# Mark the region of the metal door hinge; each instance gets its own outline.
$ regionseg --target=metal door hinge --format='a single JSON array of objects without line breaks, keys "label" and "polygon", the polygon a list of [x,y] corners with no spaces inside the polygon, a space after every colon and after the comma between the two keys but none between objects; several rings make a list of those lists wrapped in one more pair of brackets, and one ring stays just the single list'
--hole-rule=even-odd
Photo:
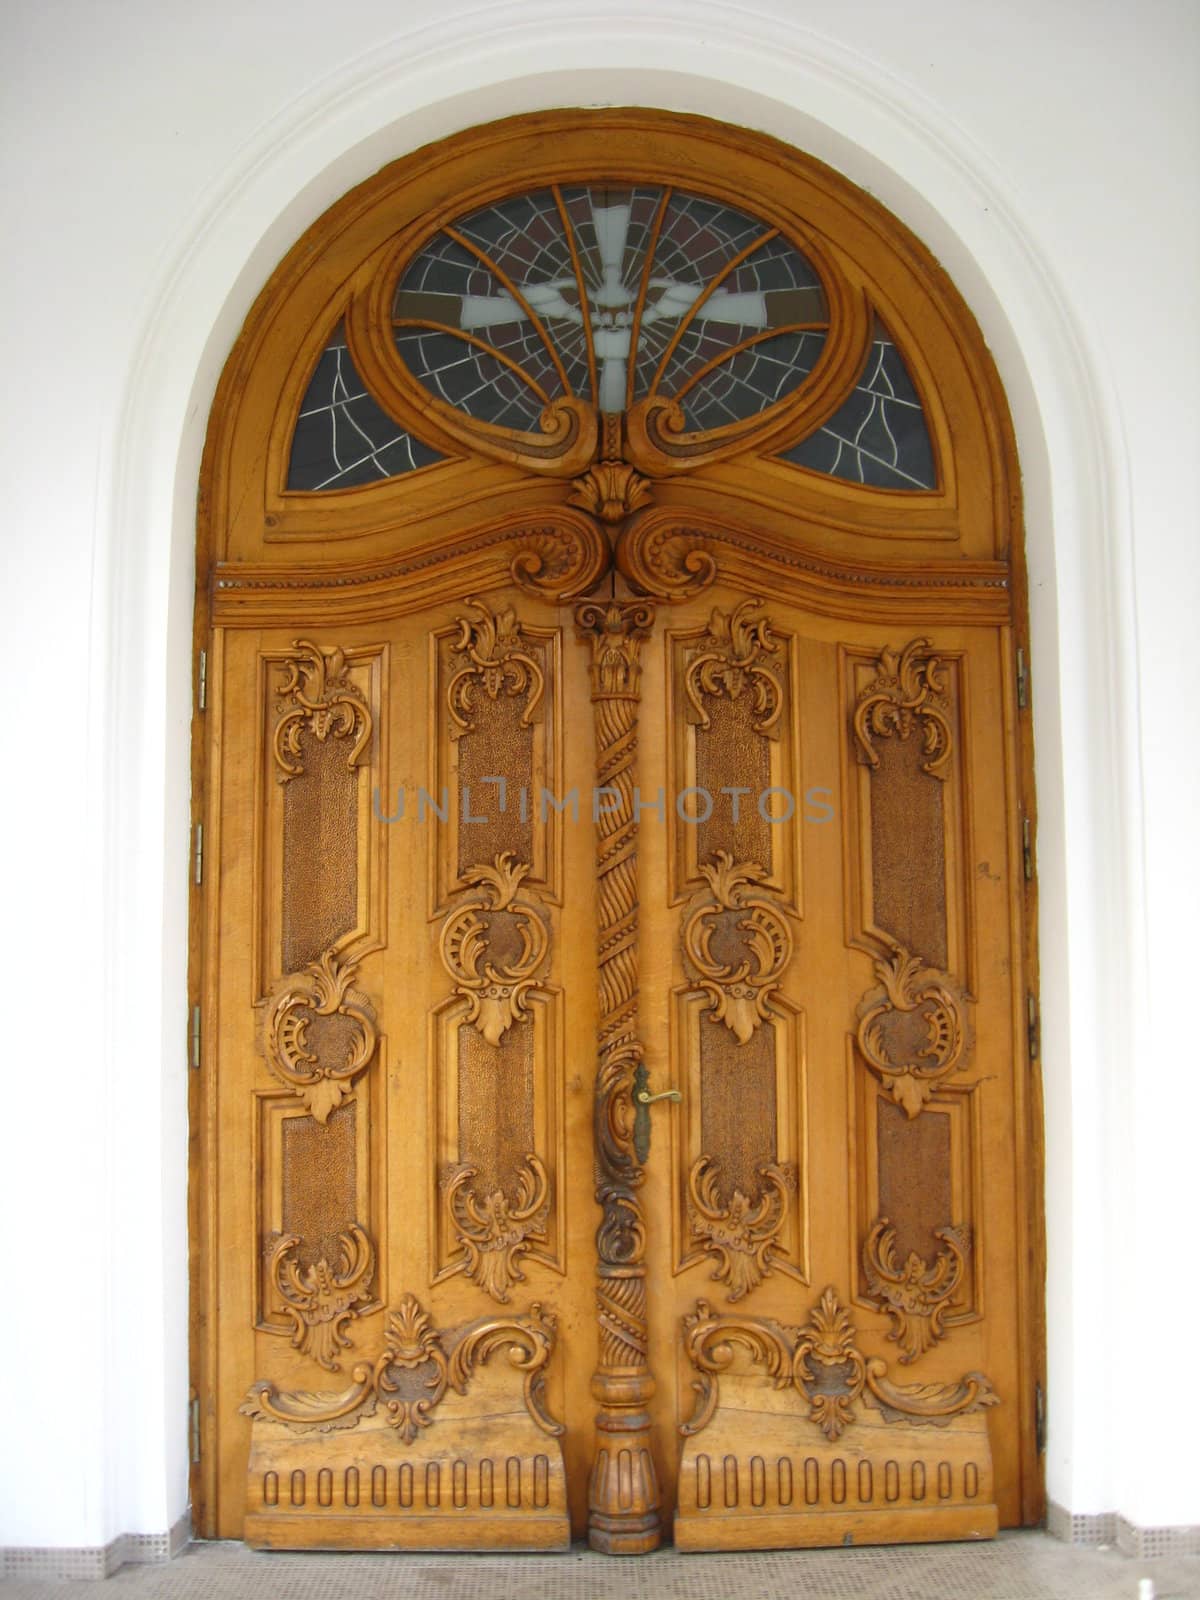
[{"label": "metal door hinge", "polygon": [[1026,882],[1032,881],[1034,874],[1031,821],[1025,816],[1022,820],[1022,846],[1024,878]]},{"label": "metal door hinge", "polygon": [[190,1068],[197,1071],[201,1065],[201,1006],[197,1003],[192,1009],[190,1035]]},{"label": "metal door hinge", "polygon": [[1037,1381],[1035,1385],[1035,1440],[1037,1453],[1041,1455],[1045,1452],[1046,1444],[1046,1412],[1044,1391],[1041,1382]]},{"label": "metal door hinge", "polygon": [[201,1423],[199,1398],[193,1392],[189,1402],[189,1425],[190,1459],[192,1464],[199,1464],[201,1457]]},{"label": "metal door hinge", "polygon": [[196,822],[194,832],[194,883],[198,886],[202,884],[203,878],[203,823]]},{"label": "metal door hinge", "polygon": [[1027,1037],[1029,1057],[1030,1061],[1038,1060],[1039,1048],[1039,1021],[1037,1001],[1033,993],[1028,993],[1027,998]]},{"label": "metal door hinge", "polygon": [[1019,709],[1025,710],[1028,705],[1028,674],[1024,650],[1019,646],[1016,652],[1016,678],[1017,702]]},{"label": "metal door hinge", "polygon": [[202,712],[206,710],[207,684],[207,653],[204,649],[199,652],[197,678],[197,709]]}]

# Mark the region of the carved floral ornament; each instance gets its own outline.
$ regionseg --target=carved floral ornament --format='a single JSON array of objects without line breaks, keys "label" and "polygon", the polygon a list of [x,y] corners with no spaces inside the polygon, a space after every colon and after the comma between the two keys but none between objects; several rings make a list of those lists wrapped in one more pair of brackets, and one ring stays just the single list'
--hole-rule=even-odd
[{"label": "carved floral ornament", "polygon": [[351,1385],[340,1391],[279,1391],[271,1381],[253,1384],[239,1410],[256,1421],[282,1424],[297,1432],[350,1429],[379,1410],[407,1445],[434,1422],[437,1408],[450,1388],[465,1395],[475,1369],[499,1350],[505,1351],[512,1366],[522,1373],[525,1405],[534,1423],[554,1437],[564,1430],[545,1410],[544,1373],[554,1347],[556,1318],[536,1303],[525,1316],[485,1318],[451,1332],[439,1332],[414,1296],[407,1294],[387,1314],[384,1350],[373,1364],[365,1361],[354,1366]]},{"label": "carved floral ornament", "polygon": [[875,677],[860,690],[852,721],[859,746],[859,760],[875,769],[880,763],[874,740],[894,736],[906,742],[919,728],[924,759],[922,770],[945,782],[953,751],[952,706],[947,695],[943,668],[927,637],[911,640],[900,652],[887,647],[880,653]]},{"label": "carved floral ornament", "polygon": [[294,644],[297,655],[282,665],[283,678],[278,691],[279,716],[273,734],[273,748],[280,784],[304,773],[301,736],[306,731],[322,743],[331,738],[350,741],[346,765],[351,771],[363,759],[373,732],[373,716],[362,694],[350,678],[345,652],[339,647],[326,651],[312,641],[297,639]]},{"label": "carved floral ornament", "polygon": [[702,1155],[694,1162],[688,1177],[688,1218],[693,1239],[716,1260],[711,1277],[728,1285],[728,1300],[735,1303],[759,1285],[771,1270],[773,1259],[781,1251],[779,1237],[798,1183],[795,1164],[770,1164],[761,1170],[762,1188],[756,1203],[736,1188],[727,1203],[722,1201],[718,1188],[719,1170],[709,1157]]},{"label": "carved floral ornament", "polygon": [[283,1312],[292,1321],[291,1345],[329,1371],[341,1370],[336,1354],[352,1345],[345,1328],[371,1298],[370,1292],[375,1266],[375,1252],[364,1230],[354,1223],[339,1238],[339,1260],[332,1265],[324,1256],[308,1266],[302,1264],[296,1251],[302,1242],[297,1234],[284,1234],[273,1240],[268,1265],[270,1280],[281,1299]]},{"label": "carved floral ornament", "polygon": [[885,1217],[873,1223],[863,1247],[863,1259],[868,1295],[891,1317],[893,1325],[887,1336],[900,1345],[902,1364],[910,1364],[945,1336],[944,1320],[963,1281],[970,1244],[968,1230],[957,1226],[936,1230],[934,1236],[942,1245],[931,1267],[917,1252],[909,1252],[902,1264],[897,1257],[895,1229]]},{"label": "carved floral ornament", "polygon": [[354,962],[343,963],[328,950],[301,973],[287,977],[271,1006],[264,1029],[263,1046],[268,1066],[280,1081],[295,1092],[318,1123],[325,1124],[331,1111],[340,1105],[355,1078],[370,1064],[376,1051],[378,1036],[374,1011],[365,994],[351,986],[357,969]]},{"label": "carved floral ornament", "polygon": [[508,1304],[512,1283],[525,1280],[518,1262],[536,1244],[545,1243],[550,1204],[550,1182],[544,1166],[535,1152],[526,1155],[516,1183],[516,1193],[511,1200],[499,1189],[481,1197],[473,1186],[478,1170],[469,1164],[448,1170],[445,1180],[445,1201],[462,1255],[461,1271],[500,1304]]},{"label": "carved floral ornament", "polygon": [[793,951],[792,936],[786,920],[773,895],[757,888],[768,876],[767,870],[756,862],[736,863],[727,851],[716,851],[713,860],[698,867],[707,887],[696,892],[683,913],[682,944],[685,963],[697,987],[705,993],[713,1021],[722,1022],[742,1046],[750,1040],[756,1028],[772,1016],[772,998]]},{"label": "carved floral ornament", "polygon": [[493,703],[503,695],[524,699],[521,726],[531,726],[546,691],[543,669],[523,637],[521,624],[510,606],[494,614],[483,602],[472,598],[465,603],[476,615],[456,617],[457,636],[452,645],[461,663],[447,685],[446,695],[451,722],[451,738],[460,738],[475,731],[474,717],[481,693]]},{"label": "carved floral ornament", "polygon": [[879,985],[864,996],[858,1008],[857,1044],[867,1065],[879,1076],[911,1120],[919,1114],[935,1087],[960,1066],[967,1046],[966,996],[945,974],[924,965],[919,958],[897,943],[890,956],[874,962]]},{"label": "carved floral ornament", "polygon": [[491,864],[470,867],[461,880],[470,897],[450,911],[443,923],[440,938],[441,959],[457,993],[467,1002],[466,1023],[476,1025],[488,1044],[496,1047],[514,1022],[528,1015],[527,998],[545,972],[549,957],[550,935],[544,911],[532,899],[520,896],[520,887],[532,869],[529,864],[518,862],[512,852],[501,852]]},{"label": "carved floral ornament", "polygon": [[694,1416],[679,1430],[685,1435],[697,1434],[711,1421],[719,1402],[719,1377],[733,1367],[738,1349],[744,1351],[753,1365],[762,1366],[776,1390],[793,1389],[808,1408],[808,1418],[833,1442],[856,1420],[860,1403],[879,1410],[885,1422],[937,1426],[1000,1401],[989,1380],[979,1372],[966,1373],[957,1383],[897,1385],[888,1378],[888,1364],[880,1358],[866,1356],[856,1343],[856,1329],[832,1287],[827,1287],[802,1328],[791,1328],[768,1319],[717,1315],[706,1301],[698,1300],[695,1311],[684,1318],[685,1349],[699,1376],[694,1384],[698,1398]]},{"label": "carved floral ornament", "polygon": [[709,729],[711,721],[702,696],[724,696],[733,701],[748,693],[752,703],[754,731],[771,738],[779,738],[779,720],[785,704],[776,666],[781,647],[772,634],[769,618],[755,615],[764,602],[753,597],[740,603],[731,613],[714,607],[706,634],[686,667],[685,689],[700,728]]}]

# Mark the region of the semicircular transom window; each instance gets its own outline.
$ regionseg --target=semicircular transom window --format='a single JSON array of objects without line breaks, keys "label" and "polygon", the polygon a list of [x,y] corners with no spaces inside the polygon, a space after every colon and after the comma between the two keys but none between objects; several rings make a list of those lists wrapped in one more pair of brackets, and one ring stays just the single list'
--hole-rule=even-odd
[{"label": "semicircular transom window", "polygon": [[[476,208],[393,260],[358,346],[339,322],[309,380],[293,433],[286,483],[291,492],[351,488],[441,463],[456,441],[488,451],[500,440],[535,440],[562,403],[595,416],[644,416],[669,470],[688,470],[716,449],[752,449],[791,466],[873,489],[936,490],[939,472],[926,413],[901,349],[816,237],[802,247],[780,227],[720,200],[654,183],[547,185]],[[354,355],[380,351],[360,374]],[[426,440],[427,412],[442,420]]]},{"label": "semicircular transom window", "polygon": [[727,205],[690,194],[642,186],[545,189],[486,206],[440,232],[413,260],[398,283],[393,309],[396,347],[413,374],[438,397],[482,421],[532,432],[545,405],[558,397],[583,396],[602,412],[619,413],[651,393],[679,401],[690,430],[708,430],[752,416],[787,395],[808,376],[821,352],[830,321],[820,277],[805,256],[775,229]]}]

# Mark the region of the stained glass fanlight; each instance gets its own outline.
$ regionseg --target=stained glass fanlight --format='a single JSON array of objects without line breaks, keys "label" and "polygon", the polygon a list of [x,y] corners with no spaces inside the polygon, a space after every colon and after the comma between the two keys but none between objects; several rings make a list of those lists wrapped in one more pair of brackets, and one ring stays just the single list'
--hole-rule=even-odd
[{"label": "stained glass fanlight", "polygon": [[[550,186],[488,204],[443,227],[402,261],[390,295],[390,340],[406,374],[442,408],[507,436],[536,437],[554,406],[579,405],[608,418],[669,407],[668,431],[681,440],[744,438],[748,421],[774,413],[820,374],[834,314],[826,282],[812,256],[775,227],[727,203],[663,186]],[[880,488],[934,488],[937,470],[921,404],[899,350],[877,320],[871,342],[841,383],[841,403],[798,443],[789,442],[780,457],[800,467]],[[414,470],[442,456],[395,421],[370,393],[340,326],[323,354],[301,407],[288,474],[292,490],[345,487]]]}]

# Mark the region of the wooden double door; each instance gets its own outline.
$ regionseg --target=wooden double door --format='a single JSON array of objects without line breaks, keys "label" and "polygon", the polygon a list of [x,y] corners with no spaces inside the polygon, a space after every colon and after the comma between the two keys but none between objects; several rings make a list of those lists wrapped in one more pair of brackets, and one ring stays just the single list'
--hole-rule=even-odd
[{"label": "wooden double door", "polygon": [[586,1533],[604,1550],[713,1549],[982,1537],[1025,1519],[1037,1497],[1020,805],[1012,631],[991,598],[855,599],[853,585],[748,578],[730,561],[655,603],[610,575],[582,599],[555,598],[517,558],[503,579],[470,570],[365,603],[284,595],[275,616],[218,611],[207,668],[205,1159],[199,1182],[208,1357],[203,1405],[210,1531],[273,1547],[555,1549]]}]

